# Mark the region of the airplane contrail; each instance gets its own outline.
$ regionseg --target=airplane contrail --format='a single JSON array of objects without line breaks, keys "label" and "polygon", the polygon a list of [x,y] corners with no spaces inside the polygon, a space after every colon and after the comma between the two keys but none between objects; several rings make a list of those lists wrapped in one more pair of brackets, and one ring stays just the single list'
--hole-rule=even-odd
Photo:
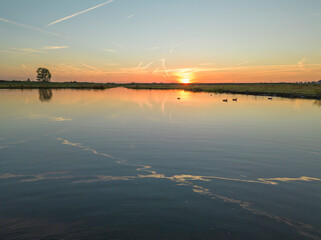
[{"label": "airplane contrail", "polygon": [[165,58],[163,58],[162,60],[161,58],[162,65],[165,71],[167,77],[169,77],[167,68],[166,67],[165,62]]},{"label": "airplane contrail", "polygon": [[72,18],[79,15],[90,11],[103,6],[108,4],[114,1],[115,0],[110,0],[108,1],[98,5],[82,11],[76,13],[66,17],[62,18],[51,23],[46,26],[51,26],[55,24]]},{"label": "airplane contrail", "polygon": [[49,32],[43,30],[39,28],[31,26],[24,24],[18,23],[7,19],[1,18],[0,17],[0,21],[3,22],[17,26],[28,29],[39,32],[46,34],[47,34],[59,37],[63,37],[63,36],[57,33]]},{"label": "airplane contrail", "polygon": [[150,63],[141,69],[145,69],[144,70],[151,66],[154,62],[152,62]]}]

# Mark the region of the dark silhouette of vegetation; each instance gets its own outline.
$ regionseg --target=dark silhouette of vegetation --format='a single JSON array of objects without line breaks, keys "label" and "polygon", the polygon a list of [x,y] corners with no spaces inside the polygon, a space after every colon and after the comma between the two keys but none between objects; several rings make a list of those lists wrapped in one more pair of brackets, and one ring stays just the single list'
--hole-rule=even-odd
[{"label": "dark silhouette of vegetation", "polygon": [[42,102],[49,102],[51,99],[53,95],[52,90],[50,89],[39,89],[39,100]]},{"label": "dark silhouette of vegetation", "polygon": [[315,86],[315,92],[317,96],[321,96],[321,86]]},{"label": "dark silhouette of vegetation", "polygon": [[317,100],[314,102],[314,106],[315,105],[319,107],[321,107],[321,100]]},{"label": "dark silhouette of vegetation", "polygon": [[291,98],[321,99],[321,84],[293,83],[255,83],[233,84],[232,83],[220,84],[195,83],[191,84],[165,83],[134,83],[126,84],[104,83],[80,82],[49,82],[6,81],[0,81],[0,89],[91,89],[102,90],[117,87],[123,87],[131,89],[142,89],[169,90],[167,89],[175,90],[175,89],[187,91],[198,92],[221,93],[244,94],[248,95],[265,96],[274,97],[272,96]]},{"label": "dark silhouette of vegetation", "polygon": [[51,78],[51,74],[49,70],[45,68],[38,68],[37,71],[37,81],[44,82],[50,82]]}]

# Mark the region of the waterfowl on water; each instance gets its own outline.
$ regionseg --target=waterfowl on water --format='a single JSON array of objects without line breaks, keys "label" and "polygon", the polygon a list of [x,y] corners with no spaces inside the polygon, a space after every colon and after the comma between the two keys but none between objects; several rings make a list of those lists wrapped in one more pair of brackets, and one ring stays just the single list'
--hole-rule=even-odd
[{"label": "waterfowl on water", "polygon": [[223,99],[223,102],[228,102],[228,99]]},{"label": "waterfowl on water", "polygon": [[233,100],[233,101],[237,101],[239,99],[236,98],[234,99]]},{"label": "waterfowl on water", "polygon": [[270,97],[269,96],[268,100],[272,100],[274,98]]}]

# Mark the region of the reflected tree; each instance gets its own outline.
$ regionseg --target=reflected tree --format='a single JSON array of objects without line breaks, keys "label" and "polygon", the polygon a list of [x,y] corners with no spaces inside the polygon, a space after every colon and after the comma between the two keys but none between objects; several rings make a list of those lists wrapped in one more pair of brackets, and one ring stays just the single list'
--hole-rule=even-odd
[{"label": "reflected tree", "polygon": [[319,106],[317,107],[321,107],[321,100],[315,100],[314,105]]},{"label": "reflected tree", "polygon": [[51,99],[53,95],[52,90],[50,89],[39,89],[39,100],[42,102],[49,102]]}]

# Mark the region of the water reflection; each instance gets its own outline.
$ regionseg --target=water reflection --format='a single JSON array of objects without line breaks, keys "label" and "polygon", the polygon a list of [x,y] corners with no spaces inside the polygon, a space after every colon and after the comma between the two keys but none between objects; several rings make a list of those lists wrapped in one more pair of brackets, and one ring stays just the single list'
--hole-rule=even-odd
[{"label": "water reflection", "polygon": [[69,179],[77,179],[71,183],[75,184],[115,181],[128,181],[138,179],[142,179],[151,178],[168,180],[180,185],[190,186],[193,192],[198,194],[205,195],[213,199],[221,200],[227,203],[234,204],[255,215],[266,217],[272,219],[277,222],[282,223],[297,230],[297,232],[303,236],[313,239],[318,239],[318,235],[321,233],[320,230],[308,224],[285,217],[276,215],[270,212],[257,208],[250,202],[229,197],[213,192],[209,189],[199,185],[197,185],[193,182],[208,182],[215,179],[248,183],[254,183],[276,185],[280,182],[285,183],[295,181],[309,182],[312,181],[320,181],[321,179],[310,177],[286,178],[288,177],[272,178],[258,178],[253,180],[247,179],[239,179],[214,176],[208,176],[186,175],[183,174],[168,176],[153,170],[153,167],[148,165],[131,164],[125,159],[121,158],[102,152],[100,152],[90,147],[82,145],[81,143],[75,143],[61,138],[57,138],[63,145],[67,145],[81,149],[81,151],[87,151],[107,158],[113,160],[118,164],[125,166],[135,167],[136,171],[142,173],[137,175],[127,176],[117,176],[99,175],[90,177],[84,180],[74,175],[70,175],[71,171],[49,172],[38,174],[22,175],[24,174],[12,174],[8,173],[0,175],[0,179],[21,178],[20,182],[30,182],[54,180]]},{"label": "water reflection", "polygon": [[89,151],[96,155],[100,155],[116,161],[119,165],[136,167],[136,171],[145,173],[134,176],[114,176],[100,175],[90,179],[73,181],[73,183],[89,183],[111,181],[127,181],[137,179],[152,178],[169,180],[179,185],[191,186],[193,191],[198,194],[210,196],[213,199],[219,199],[225,202],[238,205],[240,207],[250,212],[255,215],[266,217],[274,220],[274,221],[282,223],[297,230],[297,232],[303,236],[313,239],[317,239],[321,231],[308,224],[290,219],[286,217],[279,216],[269,212],[255,208],[250,202],[235,199],[212,192],[207,188],[194,184],[193,181],[203,181],[207,182],[213,179],[218,179],[222,180],[243,182],[276,185],[280,182],[303,181],[321,181],[319,178],[307,177],[304,176],[296,178],[289,178],[285,177],[275,178],[258,178],[257,180],[241,179],[237,179],[213,176],[178,175],[168,176],[153,170],[151,170],[153,166],[143,165],[129,164],[127,160],[116,157],[96,150],[90,147],[83,146],[81,143],[74,143],[58,137],[57,140],[62,142],[62,144],[79,148],[83,151]]},{"label": "water reflection", "polygon": [[320,107],[321,107],[321,100],[315,100],[314,105]]},{"label": "water reflection", "polygon": [[53,94],[51,89],[39,89],[39,100],[42,102],[49,102],[52,98]]},{"label": "water reflection", "polygon": [[[131,90],[119,88],[104,91],[70,90],[48,90],[14,91],[0,90],[0,126],[5,126],[1,129],[0,146],[0,191],[6,192],[10,183],[10,196],[3,195],[0,199],[3,207],[0,211],[4,217],[8,211],[20,213],[16,217],[23,215],[18,207],[28,206],[30,211],[42,213],[51,220],[60,222],[56,215],[57,209],[71,212],[76,219],[82,218],[86,226],[91,223],[96,224],[118,214],[118,198],[131,203],[131,210],[144,214],[140,204],[149,212],[159,208],[160,201],[154,201],[155,197],[172,200],[161,202],[166,209],[185,208],[193,205],[183,205],[192,197],[196,211],[201,213],[206,206],[205,226],[215,214],[218,224],[225,224],[224,219],[231,218],[229,232],[244,226],[232,221],[239,219],[238,211],[242,211],[245,220],[260,219],[259,224],[247,225],[256,231],[263,224],[271,222],[267,229],[288,233],[294,232],[298,239],[308,238],[317,239],[321,234],[317,229],[319,225],[319,195],[321,175],[317,171],[320,167],[320,136],[321,132],[319,120],[321,116],[320,101],[299,99],[295,100],[276,98],[269,102],[266,97],[185,92],[181,91]],[[173,224],[193,226],[198,230],[197,221],[191,221],[189,213],[183,214],[179,211],[171,213],[184,219]],[[123,219],[112,219],[118,229],[124,229],[121,224]],[[137,233],[144,230],[138,226],[146,226],[145,222],[138,220]],[[12,227],[12,235],[21,229],[18,224]],[[37,232],[28,225],[23,231]],[[120,191],[130,194],[130,198],[124,198]],[[225,212],[219,214],[216,209],[221,206]],[[39,203],[45,203],[47,208],[39,208]],[[35,217],[27,211],[25,217]],[[222,103],[223,98],[229,99],[227,104]],[[138,216],[130,212],[130,218]],[[19,199],[18,204],[10,199]],[[253,230],[244,228],[245,233]],[[231,100],[238,97],[237,103]],[[44,105],[39,101],[50,102]],[[145,202],[140,199],[152,199]],[[22,232],[19,238],[25,238]],[[65,221],[72,222],[73,218]],[[97,234],[104,232],[100,229]]]}]

